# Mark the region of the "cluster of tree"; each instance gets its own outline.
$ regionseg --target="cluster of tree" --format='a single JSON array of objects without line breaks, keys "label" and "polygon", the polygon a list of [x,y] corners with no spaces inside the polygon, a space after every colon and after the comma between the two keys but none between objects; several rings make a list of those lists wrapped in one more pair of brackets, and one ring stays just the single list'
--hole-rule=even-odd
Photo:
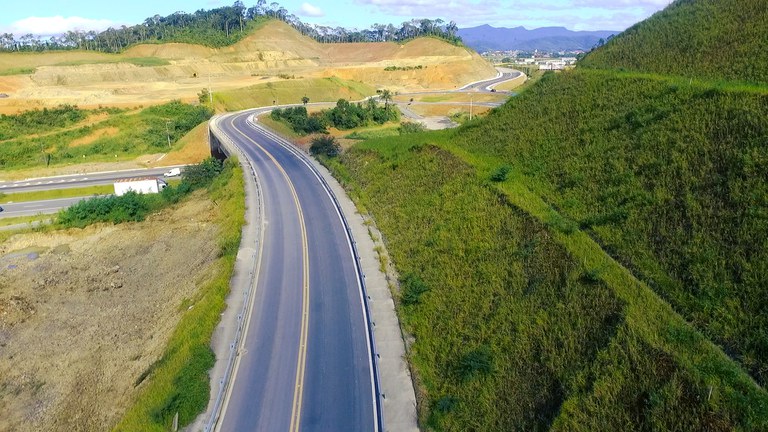
[{"label": "cluster of tree", "polygon": [[398,110],[391,108],[387,100],[382,108],[375,99],[371,98],[364,103],[351,103],[343,99],[339,100],[334,108],[323,112],[330,125],[342,130],[351,129],[368,125],[372,123],[383,124],[389,121],[398,121],[400,117]]},{"label": "cluster of tree", "polygon": [[414,19],[403,23],[398,27],[393,25],[375,24],[369,29],[362,30],[307,24],[275,2],[268,5],[266,0],[258,0],[253,7],[247,7],[239,0],[232,5],[207,10],[201,9],[193,13],[177,12],[167,16],[154,15],[140,24],[108,29],[102,32],[73,30],[59,36],[52,36],[46,40],[29,33],[18,38],[10,33],[0,34],[0,50],[11,51],[37,51],[71,49],[91,50],[105,52],[120,52],[132,44],[174,42],[193,43],[216,47],[231,45],[246,36],[255,23],[267,19],[279,19],[289,24],[303,34],[324,43],[343,42],[362,42],[403,41],[422,36],[435,36],[456,44],[462,40],[457,36],[458,26],[452,21],[447,23],[441,19]]},{"label": "cluster of tree", "polygon": [[283,109],[278,108],[271,112],[271,119],[278,121],[283,121],[289,124],[294,131],[301,134],[308,134],[322,132],[326,132],[327,122],[321,113],[315,113],[308,115],[307,109],[302,105],[297,107],[290,107]]},{"label": "cluster of tree", "polygon": [[326,127],[334,127],[341,130],[346,130],[373,124],[383,124],[389,121],[398,121],[400,117],[399,111],[389,105],[389,96],[387,96],[383,107],[373,98],[369,99],[364,103],[352,103],[344,99],[338,99],[337,104],[334,108],[309,115],[307,110],[304,106],[290,107],[283,109],[276,109],[271,112],[271,119],[278,121],[283,121],[289,124],[295,132],[303,134],[319,133],[326,132]]}]

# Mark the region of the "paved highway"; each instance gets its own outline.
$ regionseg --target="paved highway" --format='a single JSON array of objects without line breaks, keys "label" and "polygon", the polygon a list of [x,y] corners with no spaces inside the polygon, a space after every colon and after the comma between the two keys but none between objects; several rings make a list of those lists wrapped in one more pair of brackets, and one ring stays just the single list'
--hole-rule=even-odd
[{"label": "paved highway", "polygon": [[173,166],[147,169],[141,169],[117,171],[98,173],[90,173],[22,180],[16,181],[0,181],[0,192],[4,193],[25,192],[59,189],[84,187],[103,184],[109,184],[118,179],[152,176],[161,176],[171,168],[176,167],[184,167],[184,165]]},{"label": "paved highway", "polygon": [[282,146],[274,136],[249,124],[252,111],[228,116],[219,121],[219,127],[249,158],[259,178],[265,217],[263,250],[253,303],[243,344],[217,429],[227,431],[371,431],[377,429],[377,411],[366,321],[354,258],[337,209],[319,180],[302,159]]},{"label": "paved highway", "polygon": [[513,69],[505,68],[496,68],[499,74],[496,78],[469,84],[459,89],[459,91],[472,91],[476,90],[490,93],[493,87],[503,82],[515,79],[522,76],[522,72]]},{"label": "paved highway", "polygon": [[0,218],[13,217],[33,216],[39,214],[50,214],[55,213],[76,203],[92,197],[78,197],[74,198],[66,198],[27,202],[0,204],[4,211],[0,212]]}]

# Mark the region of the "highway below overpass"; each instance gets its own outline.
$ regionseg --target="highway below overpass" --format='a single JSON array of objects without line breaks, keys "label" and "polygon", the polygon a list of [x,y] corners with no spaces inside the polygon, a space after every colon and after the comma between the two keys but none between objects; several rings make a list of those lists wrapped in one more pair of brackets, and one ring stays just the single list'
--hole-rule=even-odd
[{"label": "highway below overpass", "polygon": [[325,186],[300,153],[283,144],[279,138],[248,120],[256,110],[226,116],[215,121],[221,132],[242,151],[240,157],[246,157],[256,173],[262,196],[264,225],[262,229],[263,240],[250,313],[245,324],[245,331],[216,430],[229,431],[378,431],[381,415],[375,385],[376,379],[359,271],[341,215]]},{"label": "highway below overpass", "polygon": [[126,170],[95,173],[88,173],[30,179],[11,181],[0,181],[0,193],[30,192],[57,189],[78,188],[96,185],[110,184],[119,179],[145,177],[162,177],[164,173],[175,167],[179,167],[183,169],[184,165],[175,165],[166,167]]},{"label": "highway below overpass", "polygon": [[34,216],[40,214],[49,214],[56,213],[61,210],[69,207],[83,200],[91,198],[92,197],[76,197],[72,198],[68,198],[52,199],[14,203],[10,203],[0,204],[3,210],[0,214],[0,218],[22,217],[29,216]]}]

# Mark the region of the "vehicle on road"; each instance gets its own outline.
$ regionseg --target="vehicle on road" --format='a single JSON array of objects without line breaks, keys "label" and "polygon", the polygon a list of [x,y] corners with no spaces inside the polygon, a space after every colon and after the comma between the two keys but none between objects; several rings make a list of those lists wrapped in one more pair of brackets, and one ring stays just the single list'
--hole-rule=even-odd
[{"label": "vehicle on road", "polygon": [[179,176],[181,173],[181,169],[179,168],[173,168],[168,171],[169,172],[164,173],[164,176],[167,177],[172,177]]},{"label": "vehicle on road", "polygon": [[119,180],[114,183],[115,195],[117,196],[121,196],[131,191],[138,193],[157,193],[163,190],[168,185],[162,179],[153,177],[147,177],[143,178],[132,178]]},{"label": "vehicle on road", "polygon": [[0,212],[4,211],[4,210],[0,205]]}]

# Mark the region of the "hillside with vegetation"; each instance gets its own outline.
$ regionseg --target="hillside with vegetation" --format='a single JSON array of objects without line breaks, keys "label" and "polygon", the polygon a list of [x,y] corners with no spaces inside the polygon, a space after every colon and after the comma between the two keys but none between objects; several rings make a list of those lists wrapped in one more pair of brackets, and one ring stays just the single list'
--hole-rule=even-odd
[{"label": "hillside with vegetation", "polygon": [[[765,290],[768,267],[768,87],[743,82],[757,81],[742,73],[714,83],[707,74],[708,66],[721,60],[704,57],[690,64],[694,80],[660,60],[658,66],[636,66],[635,72],[621,64],[598,63],[602,50],[614,50],[612,43],[590,54],[588,67],[548,75],[484,119],[473,121],[455,130],[365,141],[326,161],[363,210],[370,212],[384,235],[393,263],[400,273],[398,310],[405,330],[414,337],[409,356],[418,388],[420,421],[425,428],[438,431],[497,430],[612,431],[621,430],[768,431],[768,297]],[[732,46],[734,51],[749,50],[768,35],[761,13],[745,15],[730,2],[680,2],[615,39],[617,45],[637,32],[683,34],[699,24],[696,19],[677,21],[677,11],[692,7],[711,7],[699,28],[703,28],[712,13],[724,22],[738,21],[759,33]],[[641,54],[628,44],[623,54],[627,59]]]},{"label": "hillside with vegetation", "polygon": [[261,0],[251,7],[247,7],[242,1],[238,0],[231,5],[210,9],[200,9],[192,13],[179,11],[167,16],[154,15],[135,25],[108,29],[103,32],[71,30],[62,35],[45,38],[30,34],[16,35],[9,33],[0,33],[0,51],[33,52],[74,49],[110,53],[117,53],[137,44],[166,43],[181,43],[198,44],[210,47],[223,47],[231,45],[245,38],[260,23],[271,20],[280,20],[290,25],[302,34],[323,43],[377,42],[390,41],[404,42],[415,38],[427,36],[439,38],[454,44],[461,44],[461,39],[457,34],[458,28],[454,21],[446,22],[441,19],[413,19],[398,26],[391,24],[375,24],[369,29],[361,30],[310,24],[305,23],[278,3]]},{"label": "hillside with vegetation", "polygon": [[583,67],[621,69],[676,75],[713,80],[732,80],[768,84],[768,58],[766,29],[768,25],[768,5],[762,0],[676,0],[667,8],[648,19],[630,28],[618,37],[612,39],[604,47],[589,54],[581,63]]},{"label": "hillside with vegetation", "polygon": [[[250,104],[275,101],[299,103],[304,95],[314,102],[335,101],[340,97],[356,100],[373,94],[378,88],[389,88],[395,91],[456,88],[467,83],[496,76],[495,68],[470,49],[449,43],[439,38],[429,37],[392,41],[323,44],[279,19],[250,21],[238,43],[220,47],[160,40],[132,46],[118,53],[105,53],[92,50],[25,52],[0,52],[0,113],[15,113],[25,110],[66,104],[92,108],[101,105],[122,107],[164,103],[169,100],[196,101],[201,89],[212,89],[214,96],[223,94],[225,99],[214,102],[217,109],[242,109],[257,106]],[[248,96],[243,99],[236,96],[243,89]]]},{"label": "hillside with vegetation", "polygon": [[106,108],[87,110],[67,105],[49,109],[28,111],[15,115],[0,115],[0,169],[7,172],[13,170],[77,164],[85,162],[116,162],[148,154],[169,152],[180,148],[177,144],[187,133],[211,117],[213,111],[203,106],[194,106],[175,101],[165,104],[134,111],[116,108]]}]

